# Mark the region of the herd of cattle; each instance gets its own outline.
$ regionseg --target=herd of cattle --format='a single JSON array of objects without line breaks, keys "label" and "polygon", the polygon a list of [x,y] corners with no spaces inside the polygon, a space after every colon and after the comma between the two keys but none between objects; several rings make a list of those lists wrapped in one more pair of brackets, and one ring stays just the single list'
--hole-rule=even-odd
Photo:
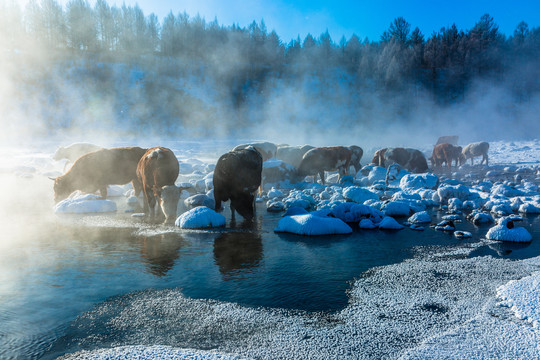
[{"label": "herd of cattle", "polygon": [[[74,163],[65,174],[54,179],[54,198],[56,203],[63,200],[76,190],[91,193],[99,191],[102,197],[107,198],[107,185],[132,183],[136,196],[143,192],[143,209],[146,215],[152,218],[163,213],[166,223],[174,222],[178,203],[182,189],[175,185],[179,172],[179,162],[172,151],[164,147],[145,149],[138,147],[120,147],[108,149],[85,143],[79,143],[59,148],[54,156],[55,160],[67,159]],[[254,215],[254,195],[261,184],[264,161],[275,158],[292,165],[295,169],[294,179],[300,181],[307,176],[321,177],[321,183],[325,183],[325,171],[338,171],[340,177],[350,173],[350,168],[354,167],[355,175],[361,168],[362,148],[358,146],[345,146],[323,147],[277,145],[267,142],[240,145],[218,158],[213,177],[215,207],[216,211],[221,211],[221,203],[229,200],[233,217],[236,210],[245,219],[252,219]],[[485,142],[471,143],[464,148],[447,143],[437,144],[430,159],[434,168],[440,168],[445,162],[449,169],[454,162],[458,166],[475,157],[482,156],[481,164],[485,161],[487,166],[489,144]],[[413,148],[382,148],[376,152],[371,162],[378,166],[387,167],[396,164],[411,172],[420,173],[428,171],[427,159],[422,152]]]}]

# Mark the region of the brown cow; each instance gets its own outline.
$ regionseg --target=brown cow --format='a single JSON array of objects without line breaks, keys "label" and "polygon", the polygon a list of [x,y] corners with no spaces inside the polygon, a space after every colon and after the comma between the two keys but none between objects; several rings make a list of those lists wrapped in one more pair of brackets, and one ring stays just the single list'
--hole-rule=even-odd
[{"label": "brown cow", "polygon": [[298,175],[301,177],[318,174],[321,178],[322,184],[325,184],[325,179],[324,177],[325,171],[339,171],[339,179],[346,173],[350,163],[352,154],[351,150],[342,146],[336,146],[334,147],[321,147],[312,149],[305,153],[298,169]]},{"label": "brown cow", "polygon": [[388,148],[383,148],[376,151],[371,162],[377,166],[384,167],[384,156]]},{"label": "brown cow", "polygon": [[[179,163],[175,155],[170,149],[162,147],[155,147],[147,150],[138,163],[137,168],[137,175],[143,189],[144,195],[144,204],[143,208],[146,215],[153,219],[161,210],[165,217],[165,223],[170,223],[175,222],[177,206],[180,196],[180,189],[175,186],[175,182],[179,174]],[[156,210],[156,201],[158,205]]]},{"label": "brown cow", "polygon": [[222,155],[219,159],[214,170],[213,182],[214,188],[215,210],[221,212],[221,203],[230,199],[230,206],[233,220],[235,217],[235,209],[243,217],[247,220],[251,220],[254,216],[255,211],[254,202],[254,194],[261,184],[263,160],[261,155],[254,147],[249,147],[245,149],[235,150]]},{"label": "brown cow", "polygon": [[96,192],[98,189],[103,198],[107,198],[107,186],[114,184],[120,185],[132,182],[136,196],[141,192],[141,185],[137,177],[136,171],[138,162],[147,150],[139,147],[118,147],[120,148],[102,149],[86,154],[77,159],[70,169],[65,174],[54,179],[54,198],[56,203],[68,197],[73,191],[78,190],[89,193]]},{"label": "brown cow", "polygon": [[[363,154],[363,150],[361,147],[354,145],[348,147],[349,150],[351,150],[351,158],[350,163],[349,165],[354,167],[355,171],[355,175],[362,167],[360,162],[362,158]],[[349,169],[348,167],[347,170]]]},{"label": "brown cow", "polygon": [[377,166],[387,167],[396,163],[406,170],[417,173],[421,173],[427,171],[428,167],[426,159],[422,152],[416,149],[398,147],[400,148],[385,148],[377,151],[372,161]]},{"label": "brown cow", "polygon": [[430,159],[433,167],[441,167],[445,162],[450,170],[453,161],[455,161],[455,165],[456,167],[463,164],[465,160],[464,156],[462,154],[462,146],[455,146],[449,143],[443,143],[435,146],[433,150],[432,156]]}]

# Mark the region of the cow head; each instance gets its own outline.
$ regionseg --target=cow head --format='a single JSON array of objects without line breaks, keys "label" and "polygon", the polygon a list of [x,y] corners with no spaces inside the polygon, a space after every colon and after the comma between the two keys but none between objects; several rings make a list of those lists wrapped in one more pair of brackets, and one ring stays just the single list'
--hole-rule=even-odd
[{"label": "cow head", "polygon": [[243,192],[231,198],[231,205],[244,219],[248,220],[252,220],[254,216],[254,194],[247,192]]},{"label": "cow head", "polygon": [[55,203],[57,203],[65,199],[71,194],[73,190],[66,181],[61,177],[57,177],[59,178],[54,179],[54,184],[53,188],[54,192],[54,199]]},{"label": "cow head", "polygon": [[169,185],[162,187],[161,191],[160,202],[160,206],[163,213],[165,217],[165,223],[173,223],[176,219],[177,209],[178,203],[180,196],[181,189],[173,185]]}]

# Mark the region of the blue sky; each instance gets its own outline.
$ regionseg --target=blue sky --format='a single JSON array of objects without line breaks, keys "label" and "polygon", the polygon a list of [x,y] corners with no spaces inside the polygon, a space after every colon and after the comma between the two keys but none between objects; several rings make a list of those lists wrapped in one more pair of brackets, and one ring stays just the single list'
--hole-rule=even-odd
[{"label": "blue sky", "polygon": [[[343,34],[348,39],[355,32],[362,40],[366,37],[377,42],[395,17],[402,16],[411,24],[413,30],[417,25],[424,35],[428,36],[442,27],[447,27],[455,23],[459,29],[471,29],[484,13],[488,13],[494,18],[501,31],[510,36],[519,22],[523,20],[528,23],[530,28],[540,26],[540,0],[515,0],[511,1],[483,0],[424,1],[418,0],[401,1],[397,0],[352,0],[340,1],[304,0],[297,1],[241,0],[189,0],[185,1],[141,0],[108,0],[108,4],[121,6],[124,1],[128,5],[139,4],[145,14],[155,13],[161,21],[172,9],[174,15],[185,10],[191,17],[198,13],[209,22],[216,17],[220,24],[228,26],[234,23],[244,27],[248,25],[254,20],[259,21],[264,18],[268,31],[275,30],[285,43],[298,36],[303,40],[309,32],[316,38],[328,29],[333,40],[338,43]],[[59,0],[65,4],[69,0]],[[92,5],[96,0],[89,0]]]}]

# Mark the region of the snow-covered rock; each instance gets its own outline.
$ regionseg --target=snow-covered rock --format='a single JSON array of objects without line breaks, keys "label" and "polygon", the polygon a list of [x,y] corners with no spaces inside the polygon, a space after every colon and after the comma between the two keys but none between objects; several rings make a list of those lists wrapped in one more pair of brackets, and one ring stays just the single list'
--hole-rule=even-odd
[{"label": "snow-covered rock", "polygon": [[364,219],[369,219],[376,223],[380,222],[384,216],[382,212],[376,209],[366,205],[354,203],[341,203],[333,208],[329,215],[340,219],[348,223],[358,222]]},{"label": "snow-covered rock", "polygon": [[516,189],[515,187],[504,184],[499,184],[494,186],[491,190],[491,194],[494,195],[499,195],[507,197],[510,197],[521,196],[525,194],[520,190]]},{"label": "snow-covered rock", "polygon": [[179,216],[175,221],[175,225],[181,228],[186,229],[192,229],[205,228],[220,227],[225,226],[226,221],[224,216],[207,207],[203,206],[199,206],[188,211]]},{"label": "snow-covered rock", "polygon": [[393,218],[389,216],[385,216],[382,220],[378,225],[379,229],[388,230],[400,230],[404,228],[404,226],[400,224]]},{"label": "snow-covered rock", "polygon": [[408,174],[402,177],[400,181],[400,188],[405,189],[416,189],[420,188],[435,189],[440,181],[437,176],[431,173],[424,173],[422,174]]},{"label": "snow-covered rock", "polygon": [[410,216],[411,212],[411,208],[407,202],[399,201],[391,201],[384,203],[381,208],[382,211],[388,216],[397,216],[399,217]]},{"label": "snow-covered rock", "polygon": [[414,214],[410,217],[409,217],[407,221],[412,224],[418,224],[429,223],[432,221],[431,217],[427,211],[422,211]]},{"label": "snow-covered rock", "polygon": [[470,196],[470,192],[468,187],[464,185],[458,185],[454,186],[450,185],[446,185],[438,188],[437,192],[441,203],[446,204],[450,198],[456,198],[462,201],[468,200],[469,196]]},{"label": "snow-covered rock", "polygon": [[513,242],[530,242],[532,238],[531,234],[525,228],[521,227],[515,227],[514,223],[511,219],[505,218],[501,218],[496,226],[489,229],[486,235],[486,238],[492,240],[504,241]]},{"label": "snow-covered rock", "polygon": [[341,220],[336,218],[327,217],[327,218],[315,216],[311,214],[302,215],[288,216],[282,218],[274,230],[276,232],[283,232],[292,233],[300,235],[320,235],[343,234],[348,234],[352,233],[351,227]]},{"label": "snow-covered rock", "polygon": [[361,187],[355,186],[352,186],[345,188],[343,192],[343,196],[346,200],[361,204],[368,200],[374,200],[378,201],[379,199],[377,194],[367,189]]},{"label": "snow-covered rock", "polygon": [[359,223],[358,225],[360,229],[376,229],[377,227],[378,226],[374,224],[372,220],[368,219],[362,219]]},{"label": "snow-covered rock", "polygon": [[214,208],[215,204],[214,199],[205,194],[197,194],[192,196],[191,196],[184,200],[184,204],[189,208],[199,207],[200,206],[204,206],[210,208]]},{"label": "snow-covered rock", "polygon": [[117,207],[114,201],[102,199],[100,196],[93,194],[83,194],[77,191],[73,193],[68,197],[54,206],[54,213],[100,213],[113,212],[117,211]]},{"label": "snow-covered rock", "polygon": [[511,309],[519,319],[525,320],[531,323],[536,329],[540,324],[540,304],[538,300],[540,297],[540,272],[536,272],[531,275],[518,280],[511,281],[497,289],[497,295],[502,301],[499,305],[505,306]]}]

